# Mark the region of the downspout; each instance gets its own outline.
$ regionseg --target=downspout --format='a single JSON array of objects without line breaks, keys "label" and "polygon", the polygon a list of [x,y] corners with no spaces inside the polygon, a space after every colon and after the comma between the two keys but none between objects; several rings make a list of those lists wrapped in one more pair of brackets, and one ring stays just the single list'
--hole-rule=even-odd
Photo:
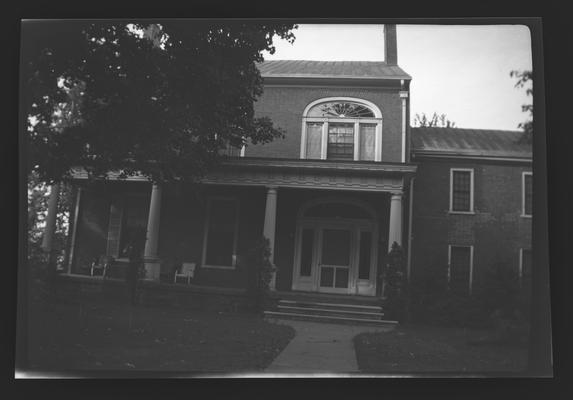
[{"label": "downspout", "polygon": [[413,212],[414,187],[415,176],[410,179],[409,207],[408,231],[408,241],[407,264],[407,278],[408,284],[410,281],[411,270],[412,234]]}]

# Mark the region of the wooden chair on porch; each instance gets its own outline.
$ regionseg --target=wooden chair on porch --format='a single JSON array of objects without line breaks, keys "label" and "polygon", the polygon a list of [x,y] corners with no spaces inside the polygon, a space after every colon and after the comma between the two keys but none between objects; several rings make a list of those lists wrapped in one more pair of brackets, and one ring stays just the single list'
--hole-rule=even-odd
[{"label": "wooden chair on porch", "polygon": [[178,277],[183,277],[187,279],[187,284],[189,284],[191,279],[194,278],[196,263],[192,262],[183,262],[180,268],[176,270],[175,269],[174,279],[174,283],[176,283]]},{"label": "wooden chair on porch", "polygon": [[104,255],[97,258],[92,262],[90,270],[90,275],[93,276],[96,272],[100,271],[103,278],[107,277],[111,268],[112,264],[114,260],[114,257]]}]

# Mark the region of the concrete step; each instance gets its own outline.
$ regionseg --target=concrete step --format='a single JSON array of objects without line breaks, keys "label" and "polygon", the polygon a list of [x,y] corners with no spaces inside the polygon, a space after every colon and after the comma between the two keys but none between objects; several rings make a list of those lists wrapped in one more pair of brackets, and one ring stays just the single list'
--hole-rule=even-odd
[{"label": "concrete step", "polygon": [[353,310],[338,308],[312,307],[308,306],[304,307],[294,306],[288,306],[279,304],[277,307],[278,311],[288,313],[309,314],[314,315],[335,316],[356,318],[365,319],[382,319],[385,314],[381,312],[372,312],[372,310],[365,311]]},{"label": "concrete step", "polygon": [[308,301],[286,300],[278,300],[278,305],[287,306],[301,307],[314,308],[326,308],[331,309],[342,310],[368,312],[382,312],[383,310],[381,306],[366,305],[358,304],[337,303],[329,302],[314,302]]},{"label": "concrete step", "polygon": [[347,317],[319,315],[295,313],[291,312],[269,311],[264,311],[264,315],[266,319],[288,319],[312,321],[318,322],[351,324],[371,326],[385,326],[398,324],[397,321],[374,319],[370,319]]}]

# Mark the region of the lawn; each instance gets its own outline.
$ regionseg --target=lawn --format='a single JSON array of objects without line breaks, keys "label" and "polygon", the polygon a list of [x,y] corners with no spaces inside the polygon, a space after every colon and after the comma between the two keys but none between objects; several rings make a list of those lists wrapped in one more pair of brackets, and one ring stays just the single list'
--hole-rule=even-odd
[{"label": "lawn", "polygon": [[425,373],[455,372],[466,373],[516,373],[526,368],[528,350],[526,345],[506,344],[481,344],[477,345],[467,343],[477,341],[491,333],[487,331],[470,329],[420,326],[399,326],[395,330],[384,333],[365,333],[357,335],[354,339],[354,343],[360,372],[373,373]]},{"label": "lawn", "polygon": [[265,322],[258,316],[250,314],[207,312],[183,309],[135,306],[105,303],[64,304],[34,302],[30,307],[29,330],[29,358],[32,369],[43,371],[113,371],[117,370],[181,372],[256,372],[265,369],[295,335],[292,327]]}]

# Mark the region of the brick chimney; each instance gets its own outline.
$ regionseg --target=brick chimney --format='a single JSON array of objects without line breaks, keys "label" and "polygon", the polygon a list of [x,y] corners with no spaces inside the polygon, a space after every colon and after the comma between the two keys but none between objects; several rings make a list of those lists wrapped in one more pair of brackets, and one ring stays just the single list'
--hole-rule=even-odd
[{"label": "brick chimney", "polygon": [[385,61],[387,65],[397,65],[397,47],[396,24],[384,24],[384,47]]}]

